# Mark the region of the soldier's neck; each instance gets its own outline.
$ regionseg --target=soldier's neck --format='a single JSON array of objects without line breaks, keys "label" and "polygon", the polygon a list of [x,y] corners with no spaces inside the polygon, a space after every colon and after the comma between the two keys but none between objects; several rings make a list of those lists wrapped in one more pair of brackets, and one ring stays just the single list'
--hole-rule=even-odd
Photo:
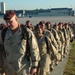
[{"label": "soldier's neck", "polygon": [[14,35],[14,34],[18,29],[18,27],[12,30],[11,31],[13,35]]}]

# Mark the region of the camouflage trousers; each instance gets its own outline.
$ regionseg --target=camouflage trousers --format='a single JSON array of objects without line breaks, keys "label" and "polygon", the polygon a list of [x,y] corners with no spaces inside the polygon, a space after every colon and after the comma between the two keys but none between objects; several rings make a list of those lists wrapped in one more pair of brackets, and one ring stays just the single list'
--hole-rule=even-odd
[{"label": "camouflage trousers", "polygon": [[5,71],[6,75],[28,75],[29,73],[30,64],[29,63],[24,66],[21,70],[17,71],[13,69],[12,65],[9,65],[7,62],[6,64],[8,65],[5,65]]},{"label": "camouflage trousers", "polygon": [[49,75],[50,73],[50,66],[51,62],[50,57],[48,54],[46,54],[42,56],[41,57],[38,68],[38,74],[36,75]]},{"label": "camouflage trousers", "polygon": [[68,54],[70,49],[70,40],[67,40],[65,45],[64,48],[64,54]]}]

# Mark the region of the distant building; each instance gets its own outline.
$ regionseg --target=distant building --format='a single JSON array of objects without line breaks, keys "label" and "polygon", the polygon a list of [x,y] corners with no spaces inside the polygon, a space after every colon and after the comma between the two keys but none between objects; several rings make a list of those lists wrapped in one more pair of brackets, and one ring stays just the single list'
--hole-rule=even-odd
[{"label": "distant building", "polygon": [[30,10],[26,10],[25,14],[26,12],[26,16],[74,16],[74,10],[73,12],[72,8],[53,8],[49,9],[42,9]]},{"label": "distant building", "polygon": [[[22,17],[26,17],[24,16],[31,17],[35,17],[39,16],[37,17],[46,16],[74,16],[74,10],[71,9],[73,8],[53,8],[49,9],[42,9],[28,10],[14,10],[16,14],[19,18]],[[6,12],[7,12],[7,11],[6,10]]]},{"label": "distant building", "polygon": [[6,12],[5,7],[5,3],[4,2],[0,2],[0,12],[1,14],[5,14],[5,10]]}]

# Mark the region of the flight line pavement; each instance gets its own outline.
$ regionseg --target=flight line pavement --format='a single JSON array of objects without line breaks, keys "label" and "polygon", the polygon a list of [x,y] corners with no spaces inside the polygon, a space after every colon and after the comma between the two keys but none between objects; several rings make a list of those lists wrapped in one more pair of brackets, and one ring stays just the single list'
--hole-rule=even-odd
[{"label": "flight line pavement", "polygon": [[54,65],[54,70],[49,74],[52,75],[63,75],[64,70],[68,60],[69,55],[67,55],[64,59],[63,57],[63,61],[59,61],[58,65],[56,65],[58,66]]}]

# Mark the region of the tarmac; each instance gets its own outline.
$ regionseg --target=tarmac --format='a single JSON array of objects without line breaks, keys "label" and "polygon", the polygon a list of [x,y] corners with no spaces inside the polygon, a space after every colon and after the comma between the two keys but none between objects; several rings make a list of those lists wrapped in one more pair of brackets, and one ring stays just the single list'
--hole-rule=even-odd
[{"label": "tarmac", "polygon": [[49,74],[52,75],[63,75],[64,70],[68,60],[68,54],[64,59],[63,57],[63,61],[59,61],[58,65],[56,67],[54,64],[54,70]]},{"label": "tarmac", "polygon": [[[70,22],[73,23],[71,22],[75,23],[75,16],[51,16],[47,17],[45,16],[43,17],[31,17],[33,18],[26,17],[22,18],[18,18],[18,22],[21,24],[25,24],[27,20],[31,20],[30,21],[32,24],[34,26],[40,22],[41,21],[46,21],[44,22],[50,21],[52,25],[53,24],[61,22],[68,23],[66,22]],[[4,18],[0,18],[0,23],[5,23],[6,24],[4,20],[2,19]]]}]

